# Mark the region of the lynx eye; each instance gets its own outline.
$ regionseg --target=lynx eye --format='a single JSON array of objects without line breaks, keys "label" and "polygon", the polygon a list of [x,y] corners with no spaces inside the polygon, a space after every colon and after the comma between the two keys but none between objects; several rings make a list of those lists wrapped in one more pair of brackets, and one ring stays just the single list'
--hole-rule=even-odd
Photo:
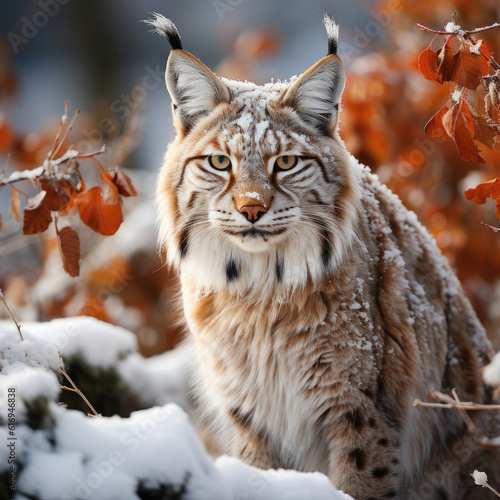
[{"label": "lynx eye", "polygon": [[230,158],[224,155],[212,155],[214,156],[209,156],[208,159],[210,166],[217,170],[226,171],[230,171],[232,166]]},{"label": "lynx eye", "polygon": [[297,165],[298,161],[298,156],[292,155],[286,155],[282,156],[279,156],[275,161],[275,162],[274,166],[276,170],[281,171],[285,171],[289,170],[293,168]]}]

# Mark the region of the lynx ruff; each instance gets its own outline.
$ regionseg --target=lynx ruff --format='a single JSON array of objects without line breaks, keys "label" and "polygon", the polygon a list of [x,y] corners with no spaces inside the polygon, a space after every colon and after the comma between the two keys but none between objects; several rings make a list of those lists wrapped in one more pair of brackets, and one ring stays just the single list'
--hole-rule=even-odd
[{"label": "lynx ruff", "polygon": [[[181,277],[184,313],[195,344],[198,396],[224,451],[260,468],[290,468],[327,473],[336,487],[358,499],[419,497],[422,484],[428,498],[472,498],[476,492],[467,492],[469,478],[460,484],[460,462],[469,457],[465,428],[457,412],[413,407],[414,398],[426,399],[428,390],[457,388],[461,400],[485,402],[488,392],[480,379],[480,368],[492,354],[486,336],[461,287],[429,234],[393,193],[347,152],[337,130],[339,103],[345,80],[342,62],[337,54],[338,25],[325,16],[329,53],[299,77],[262,86],[219,78],[182,47],[179,34],[173,22],[157,14],[149,24],[172,45],[166,68],[166,84],[171,97],[177,135],[168,148],[159,177],[157,195],[161,249]],[[453,474],[439,472],[445,460],[455,466]],[[492,457],[484,465],[474,464],[491,474]]]}]

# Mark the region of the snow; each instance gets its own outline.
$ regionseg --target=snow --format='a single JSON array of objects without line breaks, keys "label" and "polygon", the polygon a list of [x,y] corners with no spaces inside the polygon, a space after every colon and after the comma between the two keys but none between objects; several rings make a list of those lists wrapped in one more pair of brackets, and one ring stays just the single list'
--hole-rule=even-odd
[{"label": "snow", "polygon": [[129,356],[117,366],[118,373],[144,404],[149,405],[157,404],[166,398],[186,408],[188,404],[186,395],[187,391],[188,379],[186,368],[195,355],[192,344],[185,343],[180,345],[175,349],[147,359],[136,353]]},{"label": "snow", "polygon": [[73,452],[67,453],[54,453],[36,449],[31,452],[30,461],[21,474],[20,482],[23,484],[22,489],[25,494],[36,496],[43,500],[52,500],[57,498],[61,498],[70,490],[76,478],[82,480],[84,476],[84,469],[82,463],[82,457],[80,453]]},{"label": "snow", "polygon": [[261,196],[259,193],[255,192],[247,192],[239,195],[239,197],[245,197],[261,200]]},{"label": "snow", "polygon": [[483,472],[477,471],[479,470],[474,470],[473,474],[472,474],[475,481],[475,484],[485,487],[487,483],[487,474]]},{"label": "snow", "polygon": [[216,465],[225,481],[230,485],[232,494],[230,498],[254,500],[260,499],[287,500],[303,500],[307,499],[322,500],[345,500],[353,498],[348,495],[335,489],[328,479],[321,473],[310,473],[306,474],[288,470],[274,470],[264,471],[246,464],[234,458],[223,456],[216,460]]},{"label": "snow", "polygon": [[32,170],[16,171],[11,174],[4,182],[9,183],[15,182],[21,179],[29,179],[34,180],[43,174],[45,169],[44,165],[39,167]]},{"label": "snow", "polygon": [[52,403],[51,412],[55,420],[54,448],[49,450],[40,442],[32,442],[27,464],[19,478],[19,489],[31,495],[37,495],[42,499],[91,497],[96,500],[114,498],[137,500],[136,491],[139,483],[152,485],[169,484],[180,489],[184,484],[187,498],[204,500],[259,499],[288,500],[310,498],[321,500],[344,500],[352,498],[336,490],[327,477],[319,473],[302,473],[284,470],[263,471],[232,458],[224,456],[213,461],[198,438],[185,413],[175,403],[133,413],[128,419],[113,417],[89,418],[78,412],[64,409]]},{"label": "snow", "polygon": [[494,387],[500,386],[500,352],[498,352],[493,358],[491,362],[485,367],[483,371],[483,378],[486,383]]},{"label": "snow", "polygon": [[261,140],[269,126],[269,121],[267,120],[262,120],[264,121],[259,121],[255,126],[255,135],[254,140],[256,143],[261,141]]},{"label": "snow", "polygon": [[[25,341],[21,341],[13,322],[0,321],[0,415],[6,415],[8,387],[16,389],[16,458],[18,499],[24,498],[20,492],[40,500],[87,498],[98,500],[139,500],[138,488],[160,491],[164,487],[186,492],[184,497],[193,500],[264,500],[297,500],[306,498],[344,500],[352,498],[336,489],[325,475],[318,473],[304,473],[288,470],[261,470],[226,455],[213,460],[198,437],[185,411],[171,401],[186,402],[187,384],[186,366],[193,357],[192,344],[184,344],[172,351],[147,359],[138,354],[135,336],[125,329],[104,323],[92,318],[80,317],[55,320],[45,323],[23,323],[21,327]],[[57,375],[59,368],[57,349],[68,360],[77,355],[91,366],[115,369],[131,392],[140,395],[143,402],[156,406],[133,412],[126,419],[118,416],[91,418],[76,410],[68,409],[57,404],[61,389]],[[34,428],[30,427],[26,406],[33,398],[42,398],[45,418]],[[7,471],[8,447],[2,447],[0,453],[0,473]],[[0,440],[7,442],[7,428],[4,424],[0,429]]]},{"label": "snow", "polygon": [[251,114],[247,112],[246,113],[242,113],[241,115],[236,122],[237,125],[241,128],[243,132],[247,132],[252,124],[253,122],[253,118]]},{"label": "snow", "polygon": [[470,44],[469,47],[470,52],[475,54],[480,55],[481,54],[480,47],[482,43],[482,41],[480,40],[474,45],[475,44]]},{"label": "snow", "polygon": [[69,320],[65,319],[57,319],[47,323],[26,322],[23,326],[23,330],[27,330],[26,339],[32,339],[36,338],[38,343],[45,343],[42,352],[56,360],[58,349],[64,357],[70,357],[80,354],[90,366],[104,368],[109,368],[114,365],[127,354],[137,350],[137,341],[135,335],[125,329],[98,320],[94,318],[81,316]]},{"label": "snow", "polygon": [[461,28],[460,25],[457,25],[452,22],[448,22],[444,28],[445,30],[446,31],[450,33],[455,33],[459,31],[460,31]]}]

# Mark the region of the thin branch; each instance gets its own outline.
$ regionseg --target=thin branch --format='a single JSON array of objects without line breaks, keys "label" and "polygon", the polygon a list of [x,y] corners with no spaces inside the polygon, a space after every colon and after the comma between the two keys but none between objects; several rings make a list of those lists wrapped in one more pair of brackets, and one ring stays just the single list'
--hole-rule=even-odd
[{"label": "thin branch", "polygon": [[500,28],[500,23],[496,23],[492,25],[484,27],[473,29],[475,30],[467,30],[457,29],[453,31],[441,30],[434,30],[423,25],[419,23],[416,23],[416,26],[421,30],[442,35],[447,35],[451,34],[455,35],[459,34],[464,36],[471,35],[482,32],[497,28]]},{"label": "thin branch", "polygon": [[464,33],[467,34],[473,34],[486,31],[497,28],[500,28],[500,23],[495,23],[495,24],[485,27],[477,28],[473,30],[465,30]]},{"label": "thin branch", "polygon": [[442,35],[450,34],[451,33],[445,30],[434,30],[427,27],[419,23],[416,23],[416,26],[421,30]]},{"label": "thin branch", "polygon": [[[489,482],[484,482],[484,484],[480,484],[481,486],[486,488],[493,492],[497,497],[500,497],[500,493],[498,492],[492,487],[487,483]],[[475,480],[474,475],[472,474],[469,475]],[[479,483],[477,482],[475,483],[479,485]]]},{"label": "thin branch", "polygon": [[65,108],[64,114],[61,118],[61,119],[58,131],[54,140],[54,142],[50,150],[47,155],[47,160],[51,160],[54,154],[54,149],[58,146],[60,137],[66,125],[67,119],[67,113],[69,101],[67,99],[65,102],[64,100]]},{"label": "thin branch", "polygon": [[459,402],[447,395],[438,391],[429,391],[429,397],[443,401],[445,403],[437,403],[423,402],[419,399],[415,399],[414,406],[431,407],[435,408],[456,409],[460,409],[469,411],[492,410],[500,410],[500,404],[493,405],[480,404],[472,402]]},{"label": "thin branch", "polygon": [[52,156],[53,157],[55,157],[59,151],[60,148],[67,138],[74,124],[79,113],[79,109],[76,109],[72,119],[62,139],[60,140],[58,145]]},{"label": "thin branch", "polygon": [[78,388],[74,383],[68,374],[65,370],[62,365],[62,358],[60,352],[58,351],[60,369],[66,378],[70,383],[73,389],[61,385],[61,388],[75,392],[84,400],[93,413],[95,417],[101,416],[101,414],[98,414],[94,408],[82,392]]},{"label": "thin branch", "polygon": [[4,175],[6,167],[10,159],[10,152],[9,152],[4,163],[2,170],[0,174],[0,182],[4,177]]},{"label": "thin branch", "polygon": [[78,393],[78,391],[70,387],[65,386],[61,385],[61,388],[68,391]]},{"label": "thin branch", "polygon": [[[33,170],[17,171],[10,175],[10,177],[4,181],[0,181],[0,188],[10,184],[26,180],[35,180],[44,175],[46,166],[41,166]],[[83,159],[92,158],[96,155],[104,153],[107,149],[103,145],[101,149],[90,153],[83,153],[70,149],[58,159],[49,161],[51,166],[55,166],[64,163],[69,160],[76,159]]]},{"label": "thin branch", "polygon": [[[466,411],[460,408],[457,408],[457,410],[464,421],[466,423],[468,431],[478,437],[480,436],[480,434],[477,428],[469,416]],[[452,394],[454,398],[455,402],[460,404],[461,402],[458,396],[457,392],[455,388],[452,389]]]},{"label": "thin branch", "polygon": [[480,224],[492,230],[496,233],[496,232],[500,231],[500,228],[498,227],[492,226],[481,221]]},{"label": "thin branch", "polygon": [[498,437],[494,438],[488,438],[483,436],[479,439],[478,444],[479,447],[484,448],[495,449],[499,449],[500,447],[500,440]]},{"label": "thin branch", "polygon": [[495,60],[493,56],[491,56],[490,59],[490,64],[492,64],[495,69],[498,70],[500,69],[500,64]]},{"label": "thin branch", "polygon": [[106,147],[104,144],[100,149],[94,152],[88,153],[78,153],[78,156],[77,154],[76,159],[85,159],[94,157],[96,155],[106,152]]},{"label": "thin branch", "polygon": [[22,342],[24,340],[22,335],[20,326],[18,322],[14,316],[6,301],[3,293],[1,289],[0,290],[0,298],[3,302],[11,318],[15,324],[19,333]]}]

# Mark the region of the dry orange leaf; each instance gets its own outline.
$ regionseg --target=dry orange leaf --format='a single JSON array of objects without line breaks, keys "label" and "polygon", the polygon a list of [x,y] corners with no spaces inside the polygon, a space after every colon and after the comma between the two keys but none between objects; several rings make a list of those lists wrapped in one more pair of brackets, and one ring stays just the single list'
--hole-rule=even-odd
[{"label": "dry orange leaf", "polygon": [[20,198],[19,191],[11,185],[11,198],[10,207],[9,209],[13,217],[16,222],[21,222],[20,207]]},{"label": "dry orange leaf", "polygon": [[48,228],[52,219],[50,211],[44,203],[46,192],[42,191],[37,195],[30,199],[24,210],[23,233],[24,235],[35,234],[43,232]]},{"label": "dry orange leaf", "polygon": [[487,198],[489,198],[496,201],[496,213],[497,219],[500,219],[500,177],[496,177],[498,178],[482,183],[478,184],[476,187],[465,191],[465,197],[468,201],[473,200],[476,204],[481,205],[485,203]]},{"label": "dry orange leaf", "polygon": [[71,192],[65,184],[67,184],[63,182],[59,182],[52,184],[45,184],[44,188],[42,184],[42,188],[46,190],[45,202],[48,208],[52,211],[58,211],[64,209],[68,203],[71,198]]},{"label": "dry orange leaf", "polygon": [[471,46],[467,43],[464,42],[454,57],[454,62],[451,80],[461,87],[465,87],[474,90],[478,87],[482,80],[483,72],[483,56],[478,53],[474,53],[470,51]]},{"label": "dry orange leaf", "polygon": [[434,81],[438,81],[437,70],[439,65],[438,56],[437,52],[433,50],[429,47],[420,54],[418,61],[418,66],[420,71],[426,79]]},{"label": "dry orange leaf", "polygon": [[492,79],[489,83],[486,96],[485,97],[485,110],[489,117],[496,123],[498,120],[500,100],[500,79],[497,77]]},{"label": "dry orange leaf", "polygon": [[130,178],[117,167],[113,168],[106,173],[106,177],[117,187],[119,194],[126,197],[133,196],[137,196],[137,192],[134,187]]},{"label": "dry orange leaf", "polygon": [[454,61],[454,53],[453,46],[451,40],[452,37],[450,37],[437,53],[439,65],[437,70],[437,74],[439,78],[438,82],[441,83],[446,82],[451,80],[453,71]]},{"label": "dry orange leaf", "polygon": [[451,141],[452,139],[444,127],[443,122],[443,117],[449,110],[448,106],[444,106],[429,120],[425,126],[424,131],[425,134],[430,137],[437,137],[447,141]]},{"label": "dry orange leaf", "polygon": [[78,194],[75,199],[76,204],[81,218],[84,223],[95,231],[103,235],[110,235],[115,234],[123,221],[123,217],[121,207],[119,203],[113,204],[109,203],[109,197],[105,197],[101,188],[96,186],[83,193]]},{"label": "dry orange leaf", "polygon": [[449,111],[444,114],[443,119],[443,125],[446,131],[453,139],[462,158],[467,161],[472,161],[485,164],[485,160],[480,155],[476,144],[474,140],[474,134],[473,117],[467,102],[465,99],[460,99]]},{"label": "dry orange leaf", "polygon": [[80,245],[79,235],[71,227],[65,227],[57,231],[57,235],[59,251],[62,259],[64,269],[70,276],[75,277],[79,275]]},{"label": "dry orange leaf", "polygon": [[488,62],[491,55],[486,45],[482,42],[471,52],[471,45],[465,41],[454,55],[450,36],[438,51],[434,51],[429,47],[421,53],[418,62],[419,69],[426,79],[436,81],[441,84],[448,81],[452,81],[460,86],[475,90],[481,82],[483,75],[489,74],[489,67]]},{"label": "dry orange leaf", "polygon": [[434,51],[429,47],[421,53],[418,62],[419,69],[426,79],[436,81],[441,84],[446,81],[450,81],[452,77],[454,64],[454,54],[453,47],[450,36],[448,39],[438,51]]},{"label": "dry orange leaf", "polygon": [[488,48],[482,39],[479,43],[478,49],[481,54],[482,68],[482,74],[486,76],[489,72],[489,61],[491,57],[491,54]]},{"label": "dry orange leaf", "polygon": [[496,138],[500,133],[500,125],[494,123],[489,117],[485,116],[473,116],[474,134],[474,138],[479,142],[485,145],[490,149],[494,149],[496,142]]}]

